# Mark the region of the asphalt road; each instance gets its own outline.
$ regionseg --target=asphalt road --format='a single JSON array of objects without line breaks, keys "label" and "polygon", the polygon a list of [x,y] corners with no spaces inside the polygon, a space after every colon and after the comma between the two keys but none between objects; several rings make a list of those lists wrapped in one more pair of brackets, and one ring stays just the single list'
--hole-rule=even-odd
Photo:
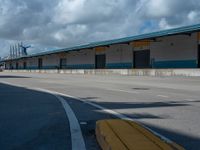
[{"label": "asphalt road", "polygon": [[[196,150],[200,149],[200,78],[167,77],[169,78],[147,77],[119,76],[95,76],[89,75],[85,76],[81,75],[51,74],[9,73],[0,73],[0,149],[71,149],[72,143],[70,131],[69,120],[65,113],[64,109],[56,97],[48,93],[33,89],[39,88],[66,94],[61,98],[64,98],[74,112],[79,122],[86,146],[86,149],[99,149],[95,139],[94,133],[95,123],[98,119],[114,118],[115,116],[95,107],[82,102],[79,99],[92,103],[125,115],[134,119],[149,127],[155,131],[172,140],[190,150]],[[75,98],[69,97],[74,95]],[[11,85],[6,84],[11,83]]]}]

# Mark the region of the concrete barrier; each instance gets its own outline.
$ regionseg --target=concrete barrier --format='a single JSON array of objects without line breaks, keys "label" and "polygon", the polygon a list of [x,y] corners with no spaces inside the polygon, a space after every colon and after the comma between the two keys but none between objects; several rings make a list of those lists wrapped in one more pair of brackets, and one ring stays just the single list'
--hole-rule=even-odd
[{"label": "concrete barrier", "polygon": [[96,124],[96,128],[95,133],[96,131],[96,137],[99,144],[102,149],[103,150],[184,150],[184,148],[173,142],[169,141],[165,141],[160,138],[145,128],[135,122],[122,120],[101,120],[103,121],[98,121]]},{"label": "concrete barrier", "polygon": [[43,69],[39,70],[4,70],[4,72],[21,72],[26,73],[24,72],[39,73],[52,73],[71,74],[76,74],[95,75],[118,75],[137,76],[155,76],[164,77],[169,76],[167,77],[174,76],[179,76],[196,77],[200,77],[200,69],[90,69],[86,70],[82,69],[67,69],[63,70],[55,69]]}]

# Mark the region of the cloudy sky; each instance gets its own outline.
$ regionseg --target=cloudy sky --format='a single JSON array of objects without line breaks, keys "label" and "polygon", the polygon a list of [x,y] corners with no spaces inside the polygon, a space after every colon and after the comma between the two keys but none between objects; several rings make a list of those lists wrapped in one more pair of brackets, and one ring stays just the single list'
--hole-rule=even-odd
[{"label": "cloudy sky", "polygon": [[123,37],[160,30],[182,26],[200,23],[200,4],[199,0],[0,0],[0,57],[8,55],[10,45],[22,41],[27,45],[31,44],[32,48],[28,52],[32,53],[77,45],[97,41]]}]

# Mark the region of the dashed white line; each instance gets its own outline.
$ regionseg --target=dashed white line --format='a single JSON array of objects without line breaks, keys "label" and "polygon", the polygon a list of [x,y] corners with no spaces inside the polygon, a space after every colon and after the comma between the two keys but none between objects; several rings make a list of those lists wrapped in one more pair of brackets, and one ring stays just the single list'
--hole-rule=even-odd
[{"label": "dashed white line", "polygon": [[169,98],[169,96],[163,95],[157,95],[157,97],[168,98]]},{"label": "dashed white line", "polygon": [[129,91],[118,89],[105,89],[107,90],[117,92],[121,92],[133,94],[139,94],[139,92],[133,91]]},{"label": "dashed white line", "polygon": [[194,99],[183,99],[186,101],[194,102],[196,100]]},{"label": "dashed white line", "polygon": [[87,125],[87,122],[80,122],[81,125]]}]

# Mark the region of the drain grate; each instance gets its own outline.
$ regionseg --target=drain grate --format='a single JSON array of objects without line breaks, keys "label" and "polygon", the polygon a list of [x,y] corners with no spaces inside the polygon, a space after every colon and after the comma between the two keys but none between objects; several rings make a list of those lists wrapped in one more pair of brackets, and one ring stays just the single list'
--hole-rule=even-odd
[{"label": "drain grate", "polygon": [[134,90],[150,90],[150,88],[131,88]]}]

